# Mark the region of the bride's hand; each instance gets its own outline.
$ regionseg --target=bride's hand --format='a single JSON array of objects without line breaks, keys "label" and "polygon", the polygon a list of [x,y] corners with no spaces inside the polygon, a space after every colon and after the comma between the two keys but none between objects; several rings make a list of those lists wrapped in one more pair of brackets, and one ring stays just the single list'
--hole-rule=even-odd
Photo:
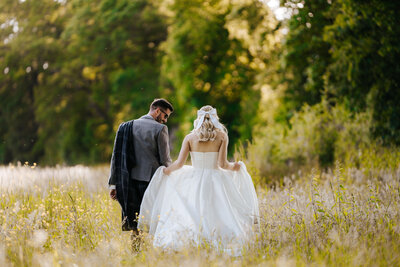
[{"label": "bride's hand", "polygon": [[235,162],[233,167],[233,171],[239,171],[241,166],[238,162]]},{"label": "bride's hand", "polygon": [[167,168],[163,168],[163,173],[166,175],[170,175],[171,172],[168,167]]}]

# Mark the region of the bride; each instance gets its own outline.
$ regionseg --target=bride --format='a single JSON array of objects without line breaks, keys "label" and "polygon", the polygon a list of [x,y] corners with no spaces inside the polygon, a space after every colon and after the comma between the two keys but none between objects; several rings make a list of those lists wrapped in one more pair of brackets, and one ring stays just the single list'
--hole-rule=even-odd
[{"label": "bride", "polygon": [[[210,106],[204,106],[197,113],[198,117],[194,122],[194,130],[184,138],[178,159],[166,169],[163,165],[156,171],[144,195],[140,211],[139,228],[148,232],[154,237],[152,245],[166,249],[178,250],[189,245],[195,245],[210,244],[216,248],[234,254],[238,254],[242,246],[251,238],[259,219],[258,201],[254,186],[243,162],[229,163],[227,159],[228,138],[226,129],[219,121],[216,110]],[[184,165],[190,152],[192,166]]]}]

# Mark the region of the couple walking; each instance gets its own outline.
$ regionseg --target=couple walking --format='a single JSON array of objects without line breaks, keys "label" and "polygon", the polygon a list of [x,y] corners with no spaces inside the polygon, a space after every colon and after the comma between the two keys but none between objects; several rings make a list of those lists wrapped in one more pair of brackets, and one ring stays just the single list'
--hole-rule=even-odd
[{"label": "couple walking", "polygon": [[[150,106],[149,113],[136,120],[129,121],[121,124],[116,135],[111,163],[111,169],[109,181],[110,197],[120,203],[122,210],[122,229],[138,233],[138,229],[147,231],[153,236],[153,245],[161,248],[178,250],[190,244],[199,245],[205,242],[225,251],[236,254],[249,238],[258,222],[258,201],[251,178],[242,162],[227,162],[228,137],[226,128],[219,122],[216,110],[210,106],[204,106],[197,113],[193,131],[184,138],[178,159],[172,163],[169,153],[168,129],[165,124],[174,110],[171,104],[165,99],[155,99]],[[184,165],[190,153],[192,166]]]}]

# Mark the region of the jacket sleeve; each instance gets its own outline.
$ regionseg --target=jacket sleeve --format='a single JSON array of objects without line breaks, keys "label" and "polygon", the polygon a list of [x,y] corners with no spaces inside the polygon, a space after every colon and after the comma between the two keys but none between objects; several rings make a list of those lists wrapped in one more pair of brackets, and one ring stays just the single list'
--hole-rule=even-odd
[{"label": "jacket sleeve", "polygon": [[167,166],[167,167],[172,164],[172,161],[170,157],[169,138],[168,130],[167,126],[164,126],[162,130],[160,132],[158,138],[158,148],[160,159],[160,164],[163,166]]}]

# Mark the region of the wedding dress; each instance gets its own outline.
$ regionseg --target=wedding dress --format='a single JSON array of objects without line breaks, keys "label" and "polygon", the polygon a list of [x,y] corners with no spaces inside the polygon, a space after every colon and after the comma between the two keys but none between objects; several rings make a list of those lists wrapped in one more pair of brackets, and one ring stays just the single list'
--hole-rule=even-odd
[{"label": "wedding dress", "polygon": [[258,201],[254,186],[243,162],[239,162],[241,166],[240,171],[230,171],[219,168],[217,162],[219,152],[190,152],[192,162],[192,166],[186,165],[168,175],[163,174],[163,167],[158,168],[145,192],[141,206],[139,221],[139,228],[149,232],[153,237],[153,245],[165,249],[179,250],[188,245],[210,244],[215,247],[235,255],[240,254],[241,247],[252,238],[259,225],[259,216]]}]

